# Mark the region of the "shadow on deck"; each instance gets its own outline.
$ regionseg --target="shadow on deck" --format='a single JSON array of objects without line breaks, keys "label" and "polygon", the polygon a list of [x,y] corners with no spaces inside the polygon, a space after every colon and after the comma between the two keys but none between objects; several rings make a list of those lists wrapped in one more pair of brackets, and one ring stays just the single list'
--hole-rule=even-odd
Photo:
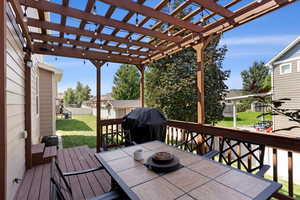
[{"label": "shadow on deck", "polygon": [[[50,188],[50,163],[47,164],[39,165],[27,171],[24,176],[23,180],[16,195],[15,200],[49,200]],[[73,196],[74,200],[81,200],[97,196],[110,190],[110,186],[111,178],[104,170],[100,170],[95,172],[76,176],[68,177],[67,181],[68,180],[72,188]],[[65,149],[58,150],[57,158],[61,169],[65,172],[75,171],[80,170],[99,167],[99,163],[94,156],[95,150],[91,149],[86,146],[79,147]]]}]

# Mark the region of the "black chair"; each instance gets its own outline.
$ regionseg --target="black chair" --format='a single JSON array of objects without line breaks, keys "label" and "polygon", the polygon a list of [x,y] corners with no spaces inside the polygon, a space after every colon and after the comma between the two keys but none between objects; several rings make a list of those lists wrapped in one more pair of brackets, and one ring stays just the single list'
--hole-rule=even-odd
[{"label": "black chair", "polygon": [[[51,169],[50,190],[50,200],[73,200],[73,196],[72,189],[67,180],[66,177],[70,176],[83,174],[88,173],[102,169],[104,169],[102,167],[85,170],[72,172],[64,173],[63,173],[58,164],[54,159],[52,162]],[[121,195],[120,196],[121,192],[117,191],[110,191],[112,192],[105,193],[99,196],[88,199],[89,200],[111,200],[120,199]]]},{"label": "black chair", "polygon": [[264,175],[270,167],[269,165],[264,165],[264,163],[265,145],[256,144],[252,143],[234,140],[232,140],[229,138],[220,138],[220,150],[218,154],[219,156],[219,162],[224,162],[228,165],[233,166],[231,165],[235,165],[239,168],[243,167],[247,172],[256,174],[258,176],[264,176]]}]

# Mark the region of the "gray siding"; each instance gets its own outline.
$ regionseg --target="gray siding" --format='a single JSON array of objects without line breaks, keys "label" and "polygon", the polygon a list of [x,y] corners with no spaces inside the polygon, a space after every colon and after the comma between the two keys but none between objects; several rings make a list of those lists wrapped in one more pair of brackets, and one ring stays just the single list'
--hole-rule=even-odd
[{"label": "gray siding", "polygon": [[[299,109],[300,107],[300,72],[297,71],[297,61],[299,60],[294,60],[296,61],[288,62],[292,64],[292,73],[284,74],[280,74],[280,65],[275,65],[273,69],[273,99],[276,100],[282,98],[291,98],[291,101],[289,101],[282,107],[284,108],[295,109]],[[287,117],[283,116],[274,116],[274,129],[276,130],[293,126],[298,124],[289,121]],[[281,133],[288,134],[299,134],[300,136],[300,131],[299,129],[295,129],[291,131],[281,131]]]},{"label": "gray siding", "polygon": [[285,54],[276,61],[282,61],[288,59],[296,58],[300,57],[300,42],[297,44]]}]

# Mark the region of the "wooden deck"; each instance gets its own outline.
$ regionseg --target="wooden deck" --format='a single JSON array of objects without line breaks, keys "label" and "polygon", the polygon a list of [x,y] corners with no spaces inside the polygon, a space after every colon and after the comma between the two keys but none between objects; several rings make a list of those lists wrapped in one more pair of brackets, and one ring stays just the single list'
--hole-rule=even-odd
[{"label": "wooden deck", "polygon": [[[15,200],[49,200],[50,180],[50,164],[44,164],[35,167],[27,171],[24,176],[23,180],[16,195]],[[88,198],[94,197],[99,195],[110,190],[110,177],[104,170],[100,170],[95,172],[87,174],[69,177],[68,180],[70,182],[73,192],[74,200],[82,200]],[[72,148],[59,150],[57,157],[59,164],[63,172],[67,172],[92,168],[100,166],[98,162],[94,157],[95,149],[90,149],[86,146]]]}]

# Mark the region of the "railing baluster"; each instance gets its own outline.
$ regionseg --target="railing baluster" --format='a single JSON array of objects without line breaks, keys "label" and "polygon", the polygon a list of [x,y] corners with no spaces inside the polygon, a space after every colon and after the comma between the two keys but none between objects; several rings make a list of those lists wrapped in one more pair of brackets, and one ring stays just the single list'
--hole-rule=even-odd
[{"label": "railing baluster", "polygon": [[109,133],[109,129],[107,124],[106,127],[106,146],[109,145],[108,135]]},{"label": "railing baluster", "polygon": [[178,145],[178,128],[176,128],[176,145]]},{"label": "railing baluster", "polygon": [[242,163],[241,158],[241,143],[239,143],[239,145],[237,147],[237,153],[239,157],[238,160],[238,168],[241,169],[241,161]]},{"label": "railing baluster", "polygon": [[174,145],[174,130],[172,126],[171,131],[171,144]]},{"label": "railing baluster", "polygon": [[167,135],[167,144],[170,144],[170,131]]},{"label": "railing baluster", "polygon": [[116,143],[119,144],[119,124],[116,124]]},{"label": "railing baluster", "polygon": [[278,163],[277,158],[277,149],[273,148],[273,180],[277,182],[278,182],[278,168],[277,163],[278,165],[277,161]]},{"label": "railing baluster", "polygon": [[289,196],[293,197],[294,192],[293,191],[293,154],[292,152],[288,152],[288,190]]},{"label": "railing baluster", "polygon": [[[248,170],[251,170],[252,168],[252,154],[249,154],[248,159]],[[248,147],[251,152],[252,149],[252,145],[250,144],[248,144]]]}]

